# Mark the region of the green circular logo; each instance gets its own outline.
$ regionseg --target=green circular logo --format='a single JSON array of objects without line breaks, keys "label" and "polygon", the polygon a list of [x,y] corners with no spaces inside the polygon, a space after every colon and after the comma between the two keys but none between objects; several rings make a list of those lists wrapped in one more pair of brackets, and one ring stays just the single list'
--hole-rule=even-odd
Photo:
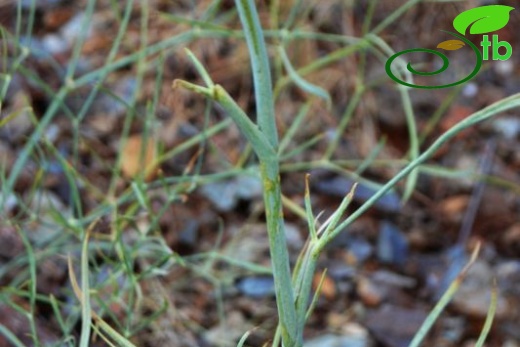
[{"label": "green circular logo", "polygon": [[401,51],[391,56],[386,62],[385,69],[390,78],[396,82],[403,85],[414,88],[427,89],[437,89],[455,86],[466,82],[476,76],[482,65],[483,60],[482,55],[478,48],[470,41],[463,36],[457,34],[452,32],[441,30],[447,33],[458,38],[470,46],[473,50],[477,59],[475,67],[471,73],[463,79],[452,83],[438,86],[425,86],[412,84],[402,80],[393,73],[391,69],[391,65],[395,59],[404,54],[415,52],[424,52],[434,54],[442,59],[443,63],[442,67],[437,70],[430,72],[425,72],[419,71],[413,68],[410,61],[407,65],[407,70],[415,75],[428,76],[436,75],[446,70],[449,66],[449,61],[445,54],[438,51],[430,49],[420,48],[412,49]]}]

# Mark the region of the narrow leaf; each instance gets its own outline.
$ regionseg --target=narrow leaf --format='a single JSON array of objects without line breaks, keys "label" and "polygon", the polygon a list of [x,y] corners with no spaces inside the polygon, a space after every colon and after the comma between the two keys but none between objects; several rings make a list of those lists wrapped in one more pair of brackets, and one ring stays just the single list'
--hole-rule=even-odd
[{"label": "narrow leaf", "polygon": [[313,241],[317,240],[317,234],[315,226],[315,219],[312,211],[312,207],[310,197],[310,193],[309,182],[310,174],[306,174],[305,179],[305,195],[304,199],[306,211],[306,215],[308,224],[309,231],[311,238]]},{"label": "narrow leaf", "polygon": [[325,100],[328,108],[330,109],[332,103],[331,98],[329,94],[326,90],[303,79],[293,67],[283,47],[279,46],[278,51],[283,62],[284,66],[293,82],[299,87],[303,90],[309,93],[317,96]]},{"label": "narrow leaf", "polygon": [[252,329],[243,334],[243,335],[239,341],[237,345],[237,347],[243,347],[247,339],[253,330],[256,329],[255,327],[254,329]]},{"label": "narrow leaf", "polygon": [[326,277],[327,269],[325,269],[322,273],[321,277],[315,292],[308,309],[305,318],[306,322],[307,321],[313,312],[321,293],[323,284]]},{"label": "narrow leaf", "polygon": [[477,245],[473,251],[469,261],[439,300],[427,317],[419,329],[410,343],[408,347],[419,347],[422,342],[433,325],[437,320],[441,313],[451,300],[459,288],[469,269],[475,262],[480,250],[480,243],[477,243]]},{"label": "narrow leaf", "polygon": [[492,324],[495,317],[497,307],[498,303],[498,290],[497,285],[495,280],[493,284],[491,296],[491,300],[490,304],[484,325],[481,331],[481,333],[474,347],[482,347],[491,329]]},{"label": "narrow leaf", "polygon": [[195,68],[203,80],[206,84],[207,87],[211,88],[215,85],[214,84],[209,74],[202,64],[193,53],[192,51],[187,48],[185,48],[186,53],[192,62]]}]

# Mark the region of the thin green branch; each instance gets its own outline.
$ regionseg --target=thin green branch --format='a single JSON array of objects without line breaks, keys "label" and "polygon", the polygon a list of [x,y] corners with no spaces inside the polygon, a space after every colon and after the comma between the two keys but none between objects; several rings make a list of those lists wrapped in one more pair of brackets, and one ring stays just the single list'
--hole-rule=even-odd
[{"label": "thin green branch", "polygon": [[273,148],[277,148],[278,142],[278,138],[274,110],[274,106],[271,76],[267,51],[262,30],[254,2],[253,0],[237,0],[235,1],[245,34],[249,52],[251,56],[251,61],[255,91],[257,118],[257,122],[261,130],[265,135]]},{"label": "thin green branch", "polygon": [[332,232],[327,237],[327,241],[323,243],[319,251],[321,251],[325,245],[372,206],[379,199],[402,179],[432,156],[441,146],[454,137],[463,130],[490,118],[497,114],[520,106],[520,92],[501,100],[477,112],[458,123],[443,134],[423,153],[411,162],[389,181]]}]

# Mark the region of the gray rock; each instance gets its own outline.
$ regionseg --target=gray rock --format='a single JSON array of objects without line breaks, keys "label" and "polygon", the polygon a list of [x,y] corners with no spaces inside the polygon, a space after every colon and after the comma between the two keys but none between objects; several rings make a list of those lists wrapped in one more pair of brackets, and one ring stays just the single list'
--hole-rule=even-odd
[{"label": "gray rock", "polygon": [[406,262],[408,255],[408,241],[405,235],[394,225],[387,222],[382,222],[379,233],[377,254],[380,260],[384,262],[401,266]]},{"label": "gray rock", "polygon": [[516,138],[520,133],[520,120],[516,117],[503,117],[505,118],[500,118],[493,121],[492,126],[494,130],[502,134],[505,139],[512,140]]},{"label": "gray rock", "polygon": [[366,325],[375,338],[385,346],[390,347],[407,347],[427,316],[427,312],[420,308],[407,308],[391,305],[383,305],[378,309],[368,313]]},{"label": "gray rock", "polygon": [[312,339],[304,343],[304,347],[371,347],[374,345],[372,341],[369,336],[368,332],[363,331],[358,334],[348,335],[339,335],[329,334],[320,336]]},{"label": "gray rock", "polygon": [[231,180],[211,183],[202,186],[200,190],[202,194],[212,202],[219,211],[224,212],[232,210],[236,205],[239,199],[249,200],[261,196],[262,192],[262,185],[260,179],[255,176],[241,176]]},{"label": "gray rock", "polygon": [[239,291],[243,294],[250,297],[259,298],[275,295],[274,283],[274,279],[270,276],[256,276],[254,277],[247,277],[242,279],[237,282],[236,286]]}]

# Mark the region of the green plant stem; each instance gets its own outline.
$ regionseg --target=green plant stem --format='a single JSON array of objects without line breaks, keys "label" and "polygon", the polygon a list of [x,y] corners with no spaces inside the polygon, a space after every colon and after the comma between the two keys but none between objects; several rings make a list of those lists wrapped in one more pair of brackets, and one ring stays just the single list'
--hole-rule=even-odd
[{"label": "green plant stem", "polygon": [[[253,130],[248,137],[260,160],[260,165],[263,187],[267,229],[273,268],[273,273],[279,318],[279,326],[284,347],[298,347],[302,345],[302,335],[295,305],[293,288],[291,284],[291,273],[283,220],[281,191],[278,156],[278,136],[275,117],[272,84],[270,73],[269,59],[258,14],[253,0],[235,0],[236,5],[245,34],[251,61],[256,101],[257,123],[262,134],[257,136]],[[246,123],[243,117],[235,117],[235,121]],[[259,145],[262,139],[266,139],[269,145]]]},{"label": "green plant stem", "polygon": [[281,331],[283,346],[301,346],[302,342],[302,336],[300,331],[295,306],[293,290],[291,283],[291,275],[284,226],[281,198],[281,191],[279,171],[279,165],[275,156],[270,160],[261,160],[260,166],[264,193],[264,198],[267,228],[270,247],[271,258],[273,265],[273,273]]},{"label": "green plant stem", "polygon": [[293,288],[291,284],[291,273],[289,265],[289,258],[286,241],[282,209],[282,203],[278,156],[260,129],[253,123],[225,90],[219,84],[209,88],[198,86],[182,80],[175,80],[174,87],[179,86],[213,99],[220,104],[252,146],[260,161],[260,170],[263,186],[266,220],[271,256],[281,335],[284,347],[298,347],[302,345],[302,337],[298,327],[298,320],[295,305]]},{"label": "green plant stem", "polygon": [[379,199],[412,171],[428,159],[445,143],[467,128],[488,119],[497,114],[520,106],[520,93],[517,93],[501,100],[475,113],[458,123],[440,136],[430,147],[414,160],[411,162],[381,188],[369,199],[353,213],[334,230],[323,239],[317,251],[319,252],[335,237],[343,230],[367,210]]},{"label": "green plant stem", "polygon": [[315,271],[316,270],[319,254],[314,252],[315,246],[318,242],[313,239],[305,251],[301,264],[293,282],[293,286],[295,289],[296,295],[296,299],[295,303],[298,320],[298,332],[300,336],[302,335],[306,320],[309,300]]},{"label": "green plant stem", "polygon": [[386,27],[392,23],[409,9],[421,1],[422,0],[410,0],[401,6],[388,16],[371,31],[372,34],[376,34],[376,35],[386,28]]},{"label": "green plant stem", "polygon": [[257,122],[260,128],[265,135],[272,146],[276,147],[278,143],[278,138],[275,118],[271,76],[269,65],[268,55],[257,11],[253,0],[235,0],[242,25],[244,30],[249,53],[251,56],[251,64],[253,75],[255,96],[256,100]]}]

